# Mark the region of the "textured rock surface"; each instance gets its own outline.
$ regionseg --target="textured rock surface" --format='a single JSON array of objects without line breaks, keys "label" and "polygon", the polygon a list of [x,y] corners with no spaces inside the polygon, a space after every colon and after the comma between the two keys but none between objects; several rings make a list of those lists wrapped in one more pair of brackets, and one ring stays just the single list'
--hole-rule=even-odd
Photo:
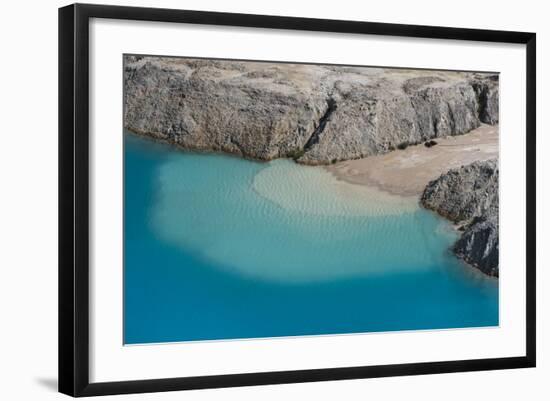
[{"label": "textured rock surface", "polygon": [[498,160],[493,160],[478,162],[456,169],[451,170],[430,183],[426,188],[421,198],[422,205],[437,212],[441,215],[460,225],[464,231],[453,247],[454,252],[460,257],[489,275],[498,276],[499,272],[499,224],[498,220],[499,202],[498,182],[499,178]]},{"label": "textured rock surface", "polygon": [[229,152],[256,159],[268,160],[280,157],[293,157],[300,163],[323,164],[383,153],[394,149],[401,143],[417,143],[432,138],[466,133],[484,122],[492,124],[498,122],[498,76],[489,74],[292,64],[127,56],[124,60],[124,123],[126,128],[137,133],[154,137],[190,149]]}]

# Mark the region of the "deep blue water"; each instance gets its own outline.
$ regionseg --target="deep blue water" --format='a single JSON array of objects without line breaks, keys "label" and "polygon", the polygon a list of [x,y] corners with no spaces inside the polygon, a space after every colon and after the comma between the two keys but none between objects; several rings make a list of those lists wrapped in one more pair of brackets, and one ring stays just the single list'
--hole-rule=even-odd
[{"label": "deep blue water", "polygon": [[362,188],[335,181],[323,168],[304,167],[285,160],[268,163],[258,163],[228,156],[188,153],[127,134],[125,138],[124,273],[124,340],[126,344],[327,334],[403,330],[498,326],[498,281],[484,276],[457,261],[448,249],[457,236],[446,221],[418,207],[415,202],[385,195],[365,193]]}]

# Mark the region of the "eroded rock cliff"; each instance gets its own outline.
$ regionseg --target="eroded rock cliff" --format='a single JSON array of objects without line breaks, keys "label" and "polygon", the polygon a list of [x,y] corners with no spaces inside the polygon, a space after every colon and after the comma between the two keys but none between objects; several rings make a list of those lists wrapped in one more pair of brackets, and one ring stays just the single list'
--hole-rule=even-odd
[{"label": "eroded rock cliff", "polygon": [[421,198],[421,204],[458,224],[463,232],[458,240],[454,245],[453,250],[457,255],[486,274],[493,276],[499,276],[499,223],[498,219],[499,205],[499,193],[498,188],[499,174],[498,161],[494,159],[489,161],[478,162],[456,169],[451,170],[428,184]]},{"label": "eroded rock cliff", "polygon": [[289,156],[305,164],[323,164],[388,152],[403,144],[411,144],[442,136],[463,134],[479,126],[481,122],[492,124],[498,123],[498,76],[489,74],[293,64],[225,61],[193,59],[126,56],[124,60],[124,123],[126,128],[140,134],[154,137],[188,149],[222,151],[262,160]]}]

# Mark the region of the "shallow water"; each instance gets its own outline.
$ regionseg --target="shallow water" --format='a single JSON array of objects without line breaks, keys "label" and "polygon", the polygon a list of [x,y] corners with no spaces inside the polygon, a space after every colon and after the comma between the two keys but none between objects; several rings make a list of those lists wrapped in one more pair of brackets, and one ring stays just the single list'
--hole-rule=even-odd
[{"label": "shallow water", "polygon": [[141,343],[368,332],[379,331],[493,326],[498,324],[498,281],[483,276],[456,260],[447,250],[457,236],[448,222],[419,207],[415,198],[403,198],[339,181],[322,168],[302,166],[288,160],[259,163],[228,156],[187,153],[128,134],[125,138],[125,280],[124,338],[126,344]]}]

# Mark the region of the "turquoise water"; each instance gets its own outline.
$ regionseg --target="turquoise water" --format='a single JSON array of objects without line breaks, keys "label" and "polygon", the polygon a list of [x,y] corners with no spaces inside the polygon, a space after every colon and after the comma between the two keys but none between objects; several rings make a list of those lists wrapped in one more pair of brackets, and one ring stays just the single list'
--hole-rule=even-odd
[{"label": "turquoise water", "polygon": [[498,325],[498,281],[487,278],[457,261],[448,250],[457,235],[446,221],[418,207],[416,199],[397,197],[339,181],[322,168],[301,166],[287,160],[259,163],[228,156],[188,153],[127,134],[125,138],[124,275],[124,340],[126,344],[388,331],[493,326]]}]

